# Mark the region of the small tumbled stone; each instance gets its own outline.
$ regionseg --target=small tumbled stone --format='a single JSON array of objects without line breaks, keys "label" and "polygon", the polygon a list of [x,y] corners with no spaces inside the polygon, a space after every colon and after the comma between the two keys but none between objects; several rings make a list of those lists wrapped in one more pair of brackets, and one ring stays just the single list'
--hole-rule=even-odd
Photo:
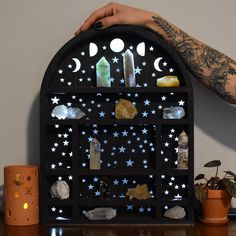
[{"label": "small tumbled stone", "polygon": [[116,210],[112,208],[96,208],[94,209],[89,211],[85,213],[85,215],[88,219],[93,220],[110,220],[114,218],[115,216],[116,218]]},{"label": "small tumbled stone", "polygon": [[177,77],[178,76],[171,75],[167,75],[169,76],[165,76],[157,79],[156,84],[159,87],[179,87],[180,85],[180,83]]},{"label": "small tumbled stone", "polygon": [[134,119],[137,114],[138,113],[136,107],[129,101],[124,99],[120,99],[116,105],[115,108],[115,115],[116,119]]},{"label": "small tumbled stone", "polygon": [[166,217],[172,219],[182,219],[186,216],[186,212],[184,208],[177,205],[169,209],[164,213],[164,217]]},{"label": "small tumbled stone", "polygon": [[185,115],[185,111],[183,107],[177,106],[176,107],[172,107],[164,108],[163,111],[163,119],[180,119],[184,117]]},{"label": "small tumbled stone", "polygon": [[70,191],[69,185],[64,181],[63,180],[59,180],[57,181],[51,186],[50,191],[51,194],[53,198],[57,198],[62,200],[64,199],[68,199],[70,195],[69,193]]}]

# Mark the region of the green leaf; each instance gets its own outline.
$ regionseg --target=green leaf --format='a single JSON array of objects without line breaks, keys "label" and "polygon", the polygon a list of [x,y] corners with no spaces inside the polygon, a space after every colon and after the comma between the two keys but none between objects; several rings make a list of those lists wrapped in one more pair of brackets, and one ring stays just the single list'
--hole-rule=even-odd
[{"label": "green leaf", "polygon": [[231,195],[235,198],[236,196],[236,183],[234,183],[230,180],[228,179],[224,179],[224,181],[226,188]]},{"label": "green leaf", "polygon": [[202,203],[204,203],[206,200],[208,196],[208,191],[204,186],[200,185],[196,186],[195,187],[195,195],[198,200]]},{"label": "green leaf", "polygon": [[221,165],[221,161],[219,160],[215,160],[211,161],[205,164],[204,167],[217,167]]},{"label": "green leaf", "polygon": [[205,178],[205,175],[204,174],[200,174],[196,176],[194,180],[200,180]]},{"label": "green leaf", "polygon": [[224,171],[225,173],[231,176],[236,177],[236,174],[231,171]]}]

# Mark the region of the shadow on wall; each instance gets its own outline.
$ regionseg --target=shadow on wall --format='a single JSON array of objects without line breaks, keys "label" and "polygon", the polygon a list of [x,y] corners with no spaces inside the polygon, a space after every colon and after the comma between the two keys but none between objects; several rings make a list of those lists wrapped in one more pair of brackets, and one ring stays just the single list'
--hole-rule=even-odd
[{"label": "shadow on wall", "polygon": [[235,140],[236,130],[236,106],[229,105],[211,91],[201,85],[194,77],[190,76],[192,82],[194,94],[194,106],[195,104],[194,112],[194,116],[195,124],[205,133],[224,145],[236,151],[236,144]]},{"label": "shadow on wall", "polygon": [[40,121],[39,114],[39,92],[35,97],[33,101],[28,119],[27,132],[27,146],[28,152],[27,154],[28,164],[35,165],[39,165],[40,161],[40,150],[39,145],[40,147],[39,138],[39,124],[40,126],[39,119]]},{"label": "shadow on wall", "polygon": [[0,185],[0,212],[3,212],[3,201],[4,189],[4,185]]}]

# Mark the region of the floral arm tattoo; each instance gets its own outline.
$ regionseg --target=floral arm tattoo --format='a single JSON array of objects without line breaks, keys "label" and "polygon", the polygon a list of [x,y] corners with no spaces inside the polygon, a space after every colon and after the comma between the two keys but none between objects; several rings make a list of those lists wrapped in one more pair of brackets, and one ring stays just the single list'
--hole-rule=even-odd
[{"label": "floral arm tattoo", "polygon": [[[180,55],[183,59],[186,65],[190,71],[195,76],[205,85],[217,93],[226,101],[230,103],[236,103],[236,62],[231,59],[225,55],[210,47],[193,38],[181,30],[171,24],[162,18],[157,16],[153,16],[153,19],[156,25],[162,33],[161,35],[171,44]],[[233,83],[231,87],[231,83]],[[232,90],[232,86],[234,87]]]}]

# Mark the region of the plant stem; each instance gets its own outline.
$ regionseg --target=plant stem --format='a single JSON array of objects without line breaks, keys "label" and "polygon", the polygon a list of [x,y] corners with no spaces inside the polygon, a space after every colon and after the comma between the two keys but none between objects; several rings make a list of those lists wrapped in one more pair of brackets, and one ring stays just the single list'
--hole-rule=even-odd
[{"label": "plant stem", "polygon": [[217,168],[215,178],[218,176],[218,165]]}]

